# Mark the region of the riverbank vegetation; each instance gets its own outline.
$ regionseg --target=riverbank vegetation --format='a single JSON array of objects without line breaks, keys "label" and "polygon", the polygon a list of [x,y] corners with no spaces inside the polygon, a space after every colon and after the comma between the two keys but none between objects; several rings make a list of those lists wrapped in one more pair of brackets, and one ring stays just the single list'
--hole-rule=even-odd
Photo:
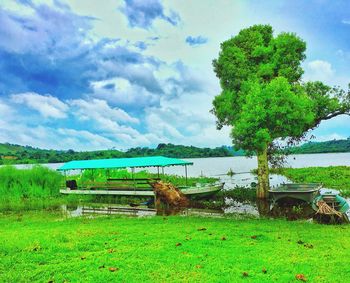
[{"label": "riverbank vegetation", "polygon": [[169,217],[136,218],[115,216],[90,218],[73,218],[67,219],[60,214],[27,212],[19,214],[0,214],[0,282],[115,282],[119,281],[132,282],[268,282],[298,282],[298,280],[310,282],[341,282],[350,275],[346,260],[350,246],[350,226],[327,226],[298,221],[293,221],[243,218],[200,218],[175,216]]},{"label": "riverbank vegetation", "polygon": [[287,168],[276,171],[275,173],[279,173],[284,175],[292,181],[298,183],[323,183],[324,187],[339,190],[343,196],[350,197],[350,167],[346,166],[331,166],[329,167],[319,167],[297,168]]},{"label": "riverbank vegetation", "polygon": [[[117,197],[109,197],[86,195],[63,195],[58,192],[64,185],[65,178],[61,173],[42,166],[37,165],[30,169],[18,169],[12,166],[6,166],[0,167],[0,211],[13,210],[47,209],[52,208],[57,208],[60,204],[87,202],[128,203],[139,200],[137,198]],[[155,178],[159,175],[143,171],[137,172],[132,175],[128,170],[108,170],[109,177],[114,178],[132,178],[133,175],[136,178]],[[106,181],[106,170],[94,170],[94,172],[87,170],[82,175],[70,176],[68,178],[77,180],[78,185],[83,181],[91,180],[100,181]],[[177,186],[186,186],[186,181],[185,177],[173,175],[161,174],[162,180],[172,183]],[[208,183],[217,181],[219,179],[204,177],[189,177],[187,180],[187,185],[194,185],[197,183]]]}]

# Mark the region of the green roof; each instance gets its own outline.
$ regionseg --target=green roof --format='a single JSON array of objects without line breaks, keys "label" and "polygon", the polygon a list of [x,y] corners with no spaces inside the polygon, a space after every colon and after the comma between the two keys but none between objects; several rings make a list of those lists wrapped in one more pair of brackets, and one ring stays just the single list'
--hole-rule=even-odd
[{"label": "green roof", "polygon": [[147,167],[163,167],[179,165],[193,165],[193,163],[179,159],[160,156],[154,156],[150,157],[124,158],[107,159],[87,160],[83,160],[71,161],[66,163],[56,170],[64,171],[66,170],[85,169],[97,169],[120,168],[124,168]]}]

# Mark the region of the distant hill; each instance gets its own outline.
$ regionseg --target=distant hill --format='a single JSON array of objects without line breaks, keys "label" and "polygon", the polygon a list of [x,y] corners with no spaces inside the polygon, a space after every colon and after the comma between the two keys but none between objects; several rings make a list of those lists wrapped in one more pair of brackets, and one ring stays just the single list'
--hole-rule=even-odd
[{"label": "distant hill", "polygon": [[0,164],[16,164],[21,163],[25,164],[32,163],[54,163],[65,162],[73,160],[100,159],[145,156],[153,156],[160,155],[177,158],[192,158],[215,157],[219,157],[239,155],[239,152],[234,151],[228,147],[224,146],[215,148],[200,148],[192,146],[188,146],[168,144],[163,143],[158,145],[157,148],[140,147],[132,148],[124,152],[113,149],[94,151],[86,151],[80,152],[72,150],[49,150],[36,148],[29,146],[22,146],[14,144],[4,143],[6,144],[0,144]]},{"label": "distant hill", "polygon": [[290,148],[288,151],[291,153],[296,154],[318,153],[327,153],[346,152],[350,152],[350,138],[349,138],[345,140],[334,140],[322,142],[309,142],[297,147]]},{"label": "distant hill", "polygon": [[[217,157],[240,156],[245,156],[244,150],[236,150],[231,146],[224,146],[213,148],[202,148],[191,146],[178,145],[161,143],[156,148],[140,147],[132,148],[124,152],[114,149],[92,151],[56,150],[51,150],[35,148],[30,146],[24,146],[6,143],[0,144],[0,164],[21,164],[36,163],[54,163],[65,162],[73,160],[102,159],[128,157],[151,156],[159,155],[177,158],[196,158]],[[323,142],[309,142],[297,147],[289,148],[287,153],[296,154],[319,153],[350,152],[350,138],[343,140],[335,140]]]}]

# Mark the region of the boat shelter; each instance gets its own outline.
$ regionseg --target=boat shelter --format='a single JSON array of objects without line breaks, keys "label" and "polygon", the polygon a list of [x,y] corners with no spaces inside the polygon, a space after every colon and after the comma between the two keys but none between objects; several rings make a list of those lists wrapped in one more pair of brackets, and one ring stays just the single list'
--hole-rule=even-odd
[{"label": "boat shelter", "polygon": [[[160,156],[153,156],[151,157],[119,158],[111,159],[86,160],[72,161],[66,163],[56,170],[64,172],[66,179],[66,183],[63,189],[59,190],[63,194],[79,194],[102,195],[137,196],[155,196],[151,184],[160,180],[160,169],[164,175],[164,168],[172,166],[185,166],[186,186],[179,187],[185,195],[197,197],[206,197],[216,193],[223,188],[224,183],[211,183],[192,186],[187,186],[187,166],[194,163],[179,159]],[[73,170],[91,170],[93,181],[81,182],[78,187],[76,180],[67,180],[67,176],[66,172]],[[135,178],[135,168],[147,168],[150,167],[157,167],[158,177],[146,178]],[[132,174],[132,178],[110,178],[108,173],[110,169],[124,169],[130,167]],[[106,170],[106,182],[96,182],[94,176],[94,171],[99,169]]]},{"label": "boat shelter", "polygon": [[100,169],[111,169],[134,168],[153,167],[162,168],[172,166],[177,166],[181,165],[186,167],[188,165],[193,165],[193,162],[186,161],[179,159],[160,156],[154,156],[150,157],[146,157],[124,158],[102,159],[90,160],[83,160],[71,161],[66,163],[56,170],[63,171],[73,170]]},{"label": "boat shelter", "polygon": [[[131,191],[137,192],[141,195],[145,195],[153,194],[150,190],[150,182],[155,181],[160,179],[160,169],[164,175],[164,168],[172,166],[185,166],[186,185],[187,183],[187,166],[194,164],[191,162],[179,159],[160,156],[153,156],[151,157],[119,158],[109,159],[85,160],[71,161],[66,163],[56,170],[64,172],[66,179],[65,189],[60,191],[63,193],[78,193],[84,190],[84,194],[88,192],[95,194],[104,194],[105,189],[113,193],[111,194],[121,194],[122,192],[117,193],[116,190]],[[91,170],[93,180],[88,182],[83,183],[78,187],[76,180],[67,180],[67,176],[66,172],[72,170]],[[147,168],[149,167],[153,167],[157,168],[158,178],[135,178],[134,174],[135,172],[135,168]],[[109,173],[109,169],[124,169],[127,168],[131,168],[132,178],[110,178]],[[94,173],[97,169],[106,169],[106,182],[95,182]]]}]

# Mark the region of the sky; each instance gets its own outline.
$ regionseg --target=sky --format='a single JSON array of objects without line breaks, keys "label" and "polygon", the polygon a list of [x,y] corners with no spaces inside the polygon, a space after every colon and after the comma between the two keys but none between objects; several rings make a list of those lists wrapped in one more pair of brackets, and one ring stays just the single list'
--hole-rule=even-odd
[{"label": "sky", "polygon": [[[346,89],[350,79],[350,1],[325,0],[265,1],[191,0],[162,1],[154,0],[49,0],[0,0],[0,143],[6,142],[43,148],[55,149],[93,150],[114,148],[123,150],[133,147],[153,147],[160,143],[169,143],[207,147],[231,145],[230,128],[216,129],[215,118],[210,112],[213,98],[220,93],[220,86],[212,67],[212,60],[218,57],[220,43],[237,34],[239,30],[255,24],[272,24],[276,35],[283,31],[294,32],[307,42],[307,59],[302,63],[305,70],[303,80],[320,80],[330,85],[337,85]],[[310,134],[315,135],[317,141],[346,138],[350,136],[350,116],[340,116],[324,122]]]}]

